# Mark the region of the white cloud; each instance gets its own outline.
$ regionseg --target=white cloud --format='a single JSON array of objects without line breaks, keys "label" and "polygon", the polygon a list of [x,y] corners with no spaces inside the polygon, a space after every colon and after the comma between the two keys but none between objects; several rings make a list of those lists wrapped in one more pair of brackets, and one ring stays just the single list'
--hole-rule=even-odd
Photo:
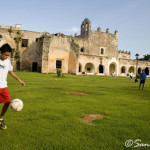
[{"label": "white cloud", "polygon": [[69,29],[65,29],[66,32],[71,32],[75,33],[80,31],[80,29],[76,27],[73,27]]}]

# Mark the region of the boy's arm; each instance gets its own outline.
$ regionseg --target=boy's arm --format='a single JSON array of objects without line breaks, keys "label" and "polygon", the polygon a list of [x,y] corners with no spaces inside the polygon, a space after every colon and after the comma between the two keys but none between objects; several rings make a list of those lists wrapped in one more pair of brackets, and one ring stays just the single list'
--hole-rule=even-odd
[{"label": "boy's arm", "polygon": [[22,86],[25,86],[25,83],[17,77],[13,71],[10,71],[9,74],[13,77],[20,82],[21,85],[22,83]]}]

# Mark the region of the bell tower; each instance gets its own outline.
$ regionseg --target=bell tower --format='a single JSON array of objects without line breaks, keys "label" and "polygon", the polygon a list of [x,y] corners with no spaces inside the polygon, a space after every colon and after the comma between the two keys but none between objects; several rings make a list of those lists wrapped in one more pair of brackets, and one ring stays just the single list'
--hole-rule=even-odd
[{"label": "bell tower", "polygon": [[84,20],[81,25],[81,37],[86,38],[88,38],[91,32],[91,23],[89,19],[87,18],[85,19]]}]

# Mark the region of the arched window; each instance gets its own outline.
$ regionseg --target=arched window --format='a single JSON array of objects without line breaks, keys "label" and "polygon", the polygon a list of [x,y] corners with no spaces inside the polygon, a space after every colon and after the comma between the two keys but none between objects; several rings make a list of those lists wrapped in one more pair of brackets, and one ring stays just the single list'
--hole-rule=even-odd
[{"label": "arched window", "polygon": [[101,48],[101,54],[104,54],[104,48]]},{"label": "arched window", "polygon": [[84,52],[84,47],[82,47],[80,51],[83,52]]}]

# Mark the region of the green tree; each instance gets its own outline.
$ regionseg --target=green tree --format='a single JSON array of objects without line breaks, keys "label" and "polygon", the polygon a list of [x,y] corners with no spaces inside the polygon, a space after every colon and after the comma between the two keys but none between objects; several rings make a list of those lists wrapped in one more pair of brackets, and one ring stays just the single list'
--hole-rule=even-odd
[{"label": "green tree", "polygon": [[150,60],[150,54],[145,54],[147,55],[142,55],[144,56],[143,59],[144,60]]}]

